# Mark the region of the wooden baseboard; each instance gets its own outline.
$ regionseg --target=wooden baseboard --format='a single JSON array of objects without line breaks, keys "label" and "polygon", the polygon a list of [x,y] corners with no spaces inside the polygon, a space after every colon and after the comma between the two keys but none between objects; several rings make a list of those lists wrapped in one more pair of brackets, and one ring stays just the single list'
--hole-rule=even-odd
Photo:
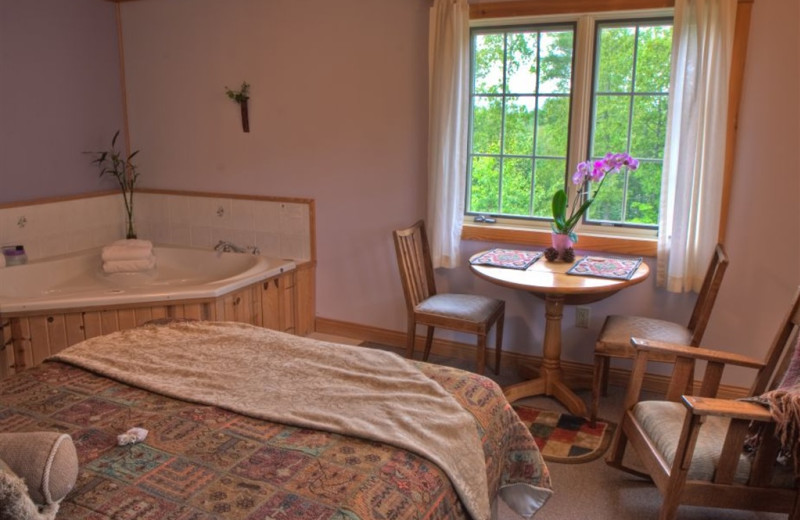
[{"label": "wooden baseboard", "polygon": [[[334,335],[387,345],[400,348],[406,348],[406,333],[349,322],[317,317],[315,321],[315,331],[320,333]],[[466,360],[474,359],[474,346],[462,343],[434,338],[432,352],[438,355]],[[524,374],[526,365],[538,368],[541,364],[543,358],[504,350],[500,368],[520,370]],[[571,380],[582,382],[585,389],[591,381],[593,369],[592,365],[562,360],[562,367],[565,377]],[[667,376],[655,374],[646,374],[643,384],[644,390],[660,393],[666,393],[669,380]],[[720,385],[718,397],[731,399],[747,396],[748,388],[730,385]],[[612,368],[609,373],[609,384],[617,386],[626,386],[630,375],[629,369]],[[424,337],[416,336],[415,351],[421,351],[424,345]],[[493,359],[494,349],[487,349],[487,359]],[[698,388],[700,382],[695,382]]]}]

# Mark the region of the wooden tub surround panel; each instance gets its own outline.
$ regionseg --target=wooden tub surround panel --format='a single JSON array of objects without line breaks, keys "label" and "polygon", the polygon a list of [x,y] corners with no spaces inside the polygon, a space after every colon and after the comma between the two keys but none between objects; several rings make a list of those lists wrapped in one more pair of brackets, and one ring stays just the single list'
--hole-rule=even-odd
[{"label": "wooden tub surround panel", "polygon": [[309,289],[313,283],[313,265],[309,262],[298,267],[297,271],[289,271],[212,299],[144,303],[112,307],[93,308],[82,310],[67,309],[3,315],[0,319],[0,379],[40,364],[47,358],[74,344],[89,338],[136,327],[150,320],[162,318],[184,318],[200,320],[241,322],[299,335],[309,334],[313,321],[313,303],[305,301],[311,293]]}]

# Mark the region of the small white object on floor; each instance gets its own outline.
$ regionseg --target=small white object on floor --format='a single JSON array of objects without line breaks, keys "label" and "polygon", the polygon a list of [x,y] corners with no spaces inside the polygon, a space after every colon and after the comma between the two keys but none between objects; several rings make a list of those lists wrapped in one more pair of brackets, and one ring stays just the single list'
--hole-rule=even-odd
[{"label": "small white object on floor", "polygon": [[143,428],[133,427],[123,434],[118,435],[118,446],[124,446],[130,444],[135,444],[143,441],[146,437],[148,433],[148,430]]}]

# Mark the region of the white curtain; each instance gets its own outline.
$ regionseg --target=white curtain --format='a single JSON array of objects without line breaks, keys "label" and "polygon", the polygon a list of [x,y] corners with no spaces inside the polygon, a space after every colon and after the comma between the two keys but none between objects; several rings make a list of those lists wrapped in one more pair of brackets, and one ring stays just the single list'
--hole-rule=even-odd
[{"label": "white curtain", "polygon": [[657,268],[657,285],[673,292],[699,291],[709,261],[718,237],[723,181],[729,82],[737,0],[676,0],[675,5],[670,96],[662,191]]},{"label": "white curtain", "polygon": [[469,82],[470,59],[469,54],[469,7],[466,0],[435,0],[430,12],[429,45],[429,123],[427,223],[433,267],[455,267],[459,265],[460,238],[464,211],[465,178],[467,161]]}]

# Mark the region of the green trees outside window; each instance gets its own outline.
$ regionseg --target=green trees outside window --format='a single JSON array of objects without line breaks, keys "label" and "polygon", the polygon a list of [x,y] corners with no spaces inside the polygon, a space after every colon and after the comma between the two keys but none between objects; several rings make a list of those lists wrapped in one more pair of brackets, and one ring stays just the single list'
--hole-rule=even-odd
[{"label": "green trees outside window", "polygon": [[476,31],[473,35],[474,79],[472,89],[472,123],[470,157],[469,210],[473,212],[520,216],[549,216],[550,200],[554,191],[563,186],[566,167],[572,74],[574,26],[495,32]]},{"label": "green trees outside window", "polygon": [[590,140],[590,159],[599,159],[609,151],[624,150],[641,161],[639,170],[610,178],[587,213],[586,221],[595,222],[657,226],[658,222],[663,157],[666,135],[672,32],[671,23],[655,22],[623,22],[604,23],[597,26],[594,68],[593,105]]},{"label": "green trees outside window", "polygon": [[[641,160],[639,170],[611,178],[586,215],[586,223],[607,223],[655,227],[658,222],[662,164],[665,139],[671,41],[671,21],[661,20],[600,22],[596,23],[591,70],[591,100],[583,114],[572,114],[573,100],[574,65],[582,60],[576,54],[576,24],[472,29],[472,48],[471,123],[467,191],[467,212],[546,221],[551,218],[551,199],[556,190],[567,187],[570,169],[569,158],[575,156],[574,162],[602,157],[608,152],[627,152]],[[577,117],[588,121],[589,139],[570,139],[570,131]],[[570,150],[580,142],[588,142],[588,150]]]}]

